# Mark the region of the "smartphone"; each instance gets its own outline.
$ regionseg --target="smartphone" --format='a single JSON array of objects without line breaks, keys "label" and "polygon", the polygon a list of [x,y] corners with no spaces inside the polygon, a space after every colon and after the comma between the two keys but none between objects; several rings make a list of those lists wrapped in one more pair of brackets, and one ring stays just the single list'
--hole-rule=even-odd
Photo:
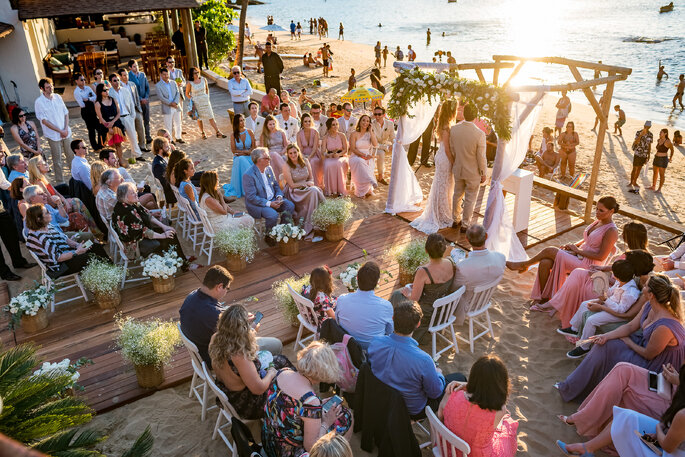
[{"label": "smartphone", "polygon": [[257,326],[263,318],[263,313],[258,311],[259,312],[256,312],[254,316],[255,316],[253,321],[251,325],[252,325],[253,328]]},{"label": "smartphone", "polygon": [[87,240],[84,244],[83,242],[83,247],[84,249],[88,249],[93,245],[93,241],[91,240]]},{"label": "smartphone", "polygon": [[658,375],[657,373],[653,371],[649,371],[648,374],[648,387],[650,391],[657,392],[658,388]]},{"label": "smartphone", "polygon": [[244,214],[244,212],[235,212],[237,213],[233,213],[232,217],[234,218],[238,218],[243,216]]},{"label": "smartphone", "polygon": [[343,400],[342,398],[337,395],[335,395],[331,397],[322,405],[322,409],[324,413],[328,412],[330,409],[341,404]]}]

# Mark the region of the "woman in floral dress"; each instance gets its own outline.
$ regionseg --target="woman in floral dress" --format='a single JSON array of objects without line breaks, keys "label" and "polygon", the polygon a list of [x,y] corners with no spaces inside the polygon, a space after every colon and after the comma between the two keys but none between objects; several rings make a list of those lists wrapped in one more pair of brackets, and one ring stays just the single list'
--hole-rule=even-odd
[{"label": "woman in floral dress", "polygon": [[301,293],[303,296],[308,298],[312,301],[319,320],[319,327],[324,320],[330,318],[335,318],[335,308],[338,298],[332,295],[333,289],[333,280],[332,271],[326,266],[315,268],[310,275],[310,283],[303,286]]}]

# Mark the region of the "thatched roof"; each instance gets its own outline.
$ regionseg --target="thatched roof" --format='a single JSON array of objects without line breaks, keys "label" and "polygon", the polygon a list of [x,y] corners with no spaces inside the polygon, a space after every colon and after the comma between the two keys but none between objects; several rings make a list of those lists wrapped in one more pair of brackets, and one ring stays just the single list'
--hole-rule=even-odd
[{"label": "thatched roof", "polygon": [[82,0],[78,1],[68,0],[54,0],[50,1],[40,0],[12,0],[12,7],[18,11],[19,20],[24,20],[40,18],[50,18],[60,16],[123,13],[172,9],[194,8],[200,6],[203,0]]}]

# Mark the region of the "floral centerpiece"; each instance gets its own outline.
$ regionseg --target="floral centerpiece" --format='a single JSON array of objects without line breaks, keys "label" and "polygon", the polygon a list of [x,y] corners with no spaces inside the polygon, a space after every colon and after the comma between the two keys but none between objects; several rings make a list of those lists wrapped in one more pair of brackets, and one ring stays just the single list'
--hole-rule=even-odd
[{"label": "floral centerpiece", "polygon": [[299,251],[299,242],[304,236],[306,234],[304,230],[301,226],[290,223],[280,224],[273,227],[269,234],[279,243],[279,250],[281,255],[285,256],[296,255]]},{"label": "floral centerpiece", "polygon": [[[350,264],[340,273],[338,277],[349,292],[353,292],[358,289],[358,285],[357,278],[359,270],[364,263],[359,262],[355,262]],[[381,280],[382,278],[386,284],[390,280],[388,279],[393,277],[389,271],[384,269],[385,270],[381,270]],[[366,259],[366,251],[364,250],[364,255]]]},{"label": "floral centerpiece", "polygon": [[52,302],[54,294],[54,288],[47,288],[46,286],[36,283],[36,286],[23,292],[10,300],[10,302],[4,309],[11,314],[9,326],[13,330],[19,322],[26,333],[34,333],[48,327],[48,318],[47,307]]},{"label": "floral centerpiece", "polygon": [[142,262],[143,270],[143,275],[151,277],[154,290],[158,293],[165,293],[173,290],[175,284],[174,279],[174,275],[182,265],[183,261],[171,247],[162,255],[155,254],[151,255]]},{"label": "floral centerpiece", "polygon": [[311,217],[311,221],[313,225],[325,231],[325,236],[328,241],[338,241],[343,238],[343,232],[344,224],[352,217],[352,213],[356,205],[348,198],[336,198],[332,199],[328,199],[321,203],[314,211]]},{"label": "floral centerpiece", "polygon": [[404,285],[412,282],[416,270],[423,264],[429,262],[429,257],[425,250],[425,239],[421,238],[411,241],[408,245],[396,246],[389,251],[390,255],[399,263],[399,276],[400,284]]},{"label": "floral centerpiece", "polygon": [[173,355],[175,348],[181,344],[180,334],[176,325],[172,322],[164,322],[156,319],[147,321],[136,320],[130,317],[125,318],[117,316],[116,323],[120,331],[117,341],[122,357],[134,365],[139,386],[146,388],[157,387],[164,381],[164,365],[170,361]]},{"label": "floral centerpiece", "polygon": [[296,327],[299,323],[297,316],[299,312],[295,302],[289,292],[287,285],[289,285],[298,293],[300,293],[304,285],[310,284],[310,275],[306,275],[301,278],[296,277],[292,277],[272,283],[272,292],[286,320]]},{"label": "floral centerpiece", "polygon": [[65,394],[73,393],[74,390],[85,390],[77,382],[80,377],[79,369],[84,366],[89,364],[93,364],[93,360],[83,357],[72,364],[68,358],[63,359],[61,362],[49,363],[51,362],[44,362],[40,368],[34,372],[32,377],[47,376],[69,376],[71,382],[65,387]]},{"label": "floral centerpiece", "polygon": [[92,257],[80,274],[81,278],[85,287],[94,294],[95,301],[101,309],[108,309],[116,307],[121,301],[120,291],[122,278],[127,274],[123,266],[118,266],[97,257]]},{"label": "floral centerpiece", "polygon": [[250,228],[240,228],[236,229],[225,229],[218,232],[215,238],[215,246],[227,257],[227,268],[233,272],[245,269],[247,263],[253,260],[256,253],[259,249],[257,243],[253,230]]}]

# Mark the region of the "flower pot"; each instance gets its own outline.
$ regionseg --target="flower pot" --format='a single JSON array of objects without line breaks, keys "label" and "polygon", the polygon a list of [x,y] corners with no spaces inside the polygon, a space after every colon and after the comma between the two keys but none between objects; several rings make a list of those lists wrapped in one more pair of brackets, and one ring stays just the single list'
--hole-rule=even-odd
[{"label": "flower pot", "polygon": [[342,239],[344,235],[344,224],[332,224],[327,227],[325,233],[325,239],[328,241],[338,241]]},{"label": "flower pot", "polygon": [[164,369],[163,365],[134,365],[137,381],[140,387],[147,388],[156,388],[164,382]]},{"label": "flower pot", "polygon": [[408,284],[413,282],[413,273],[408,272],[400,268],[399,273],[399,282],[401,286]]},{"label": "flower pot", "polygon": [[280,240],[279,245],[279,251],[281,255],[286,256],[290,256],[298,254],[299,250],[299,240],[291,239],[286,243]]},{"label": "flower pot", "polygon": [[94,299],[100,309],[112,309],[117,307],[121,302],[121,297],[119,289],[115,289],[107,293],[102,293],[94,292]]},{"label": "flower pot", "polygon": [[234,272],[241,271],[245,269],[247,265],[245,258],[235,254],[226,254],[226,267],[229,271]]},{"label": "flower pot", "polygon": [[159,278],[151,277],[151,279],[154,291],[158,293],[166,293],[170,292],[174,289],[175,285],[175,280],[174,276],[169,276],[171,277],[165,279],[163,278]]},{"label": "flower pot", "polygon": [[22,315],[21,320],[21,326],[26,333],[35,333],[46,328],[49,324],[48,319],[48,314],[47,309],[40,307],[35,316],[26,315]]}]

